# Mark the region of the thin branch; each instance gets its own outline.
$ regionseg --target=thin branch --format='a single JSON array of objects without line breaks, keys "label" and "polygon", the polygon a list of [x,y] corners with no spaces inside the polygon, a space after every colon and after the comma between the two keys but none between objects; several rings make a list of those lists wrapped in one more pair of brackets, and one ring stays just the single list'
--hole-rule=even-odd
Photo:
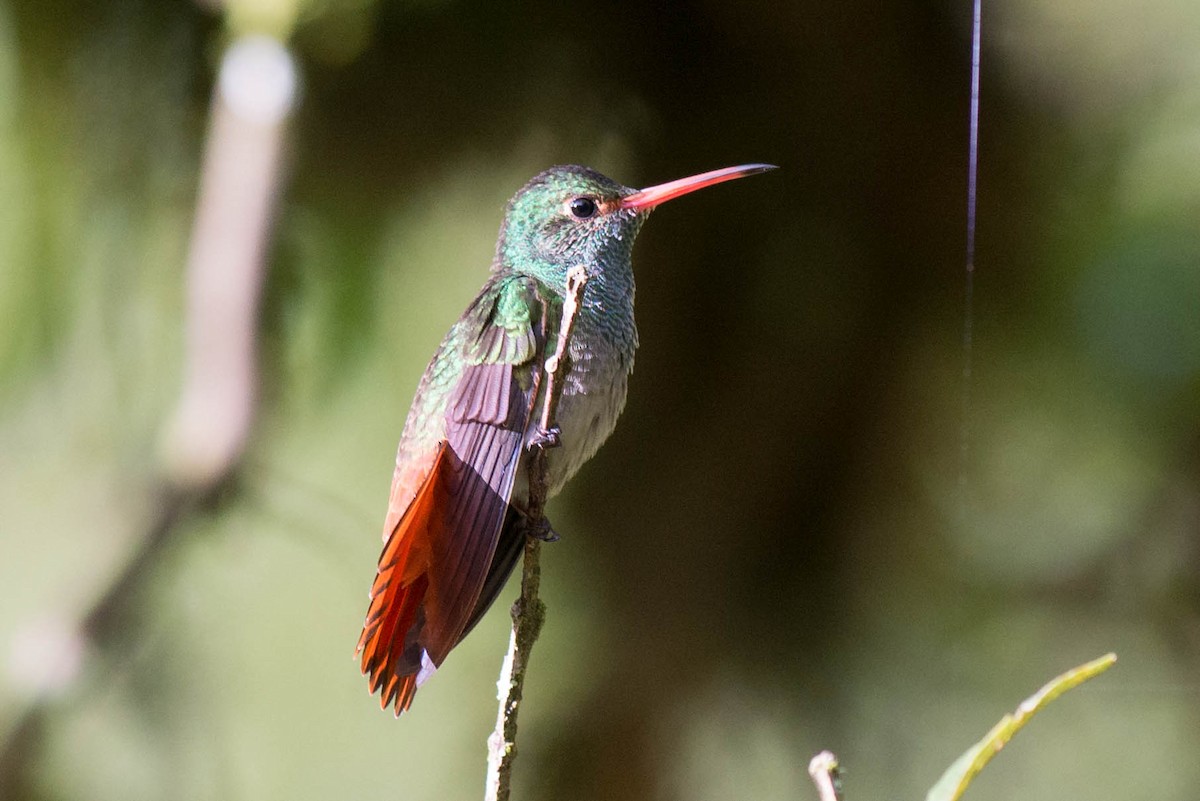
[{"label": "thin branch", "polygon": [[[488,741],[488,770],[485,788],[485,801],[509,801],[512,766],[516,756],[517,720],[530,653],[544,623],[545,607],[539,598],[541,538],[531,533],[525,541],[521,593],[512,610],[513,628],[497,687],[499,704],[496,727]],[[554,353],[545,363],[546,388],[540,423],[541,431],[552,431],[561,390],[562,369],[588,276],[583,266],[575,266],[568,273],[562,320]],[[546,446],[540,445],[533,448],[528,464],[529,492],[526,515],[534,533],[543,520],[548,491],[548,474],[546,460]]]},{"label": "thin branch", "polygon": [[813,757],[809,764],[808,772],[817,788],[820,801],[841,801],[841,769],[836,756],[832,752],[825,750]]}]

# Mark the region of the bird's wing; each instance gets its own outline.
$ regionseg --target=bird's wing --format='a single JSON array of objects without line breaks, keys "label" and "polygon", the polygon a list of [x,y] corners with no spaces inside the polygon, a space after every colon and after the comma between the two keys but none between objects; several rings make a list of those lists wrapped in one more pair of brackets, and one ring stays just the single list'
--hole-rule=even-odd
[{"label": "bird's wing", "polygon": [[495,278],[449,336],[442,349],[457,348],[464,365],[445,402],[444,437],[424,458],[398,465],[393,485],[384,546],[359,647],[363,673],[369,676],[371,692],[381,690],[381,707],[395,703],[397,714],[409,706],[417,687],[461,639],[480,601],[496,552],[538,387],[544,341],[542,304],[535,284],[527,278]]}]

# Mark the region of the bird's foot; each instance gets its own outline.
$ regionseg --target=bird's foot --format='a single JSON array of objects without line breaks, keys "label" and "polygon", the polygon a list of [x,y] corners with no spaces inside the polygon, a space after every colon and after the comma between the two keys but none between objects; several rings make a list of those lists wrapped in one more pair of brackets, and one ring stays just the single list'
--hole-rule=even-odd
[{"label": "bird's foot", "polygon": [[559,426],[555,425],[548,428],[543,428],[539,427],[529,443],[529,449],[540,448],[542,451],[561,446],[561,430]]},{"label": "bird's foot", "polygon": [[543,516],[538,521],[525,520],[525,533],[527,537],[532,537],[546,543],[558,542],[561,536],[556,532],[547,518]]}]

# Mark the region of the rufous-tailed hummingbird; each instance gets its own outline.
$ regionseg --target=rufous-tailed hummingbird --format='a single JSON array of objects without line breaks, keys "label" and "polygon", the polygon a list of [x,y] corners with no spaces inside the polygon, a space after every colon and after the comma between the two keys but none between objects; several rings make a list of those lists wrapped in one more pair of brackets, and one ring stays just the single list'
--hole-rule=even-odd
[{"label": "rufous-tailed hummingbird", "polygon": [[[749,164],[709,172],[640,190],[625,187],[587,167],[558,165],[534,177],[508,202],[488,280],[461,318],[451,328],[422,376],[399,443],[378,568],[358,649],[371,692],[381,692],[381,708],[394,703],[396,715],[410,707],[416,691],[490,607],[515,566],[527,535],[540,521],[527,521],[523,509],[527,497],[526,454],[533,445],[562,444],[547,454],[548,495],[554,495],[609,436],[624,405],[638,339],[634,316],[633,242],[644,221],[657,205],[700,188],[773,169],[773,165]],[[555,349],[569,269],[582,265],[588,276],[570,343],[554,431],[541,431],[536,411],[544,401],[543,362]]]}]

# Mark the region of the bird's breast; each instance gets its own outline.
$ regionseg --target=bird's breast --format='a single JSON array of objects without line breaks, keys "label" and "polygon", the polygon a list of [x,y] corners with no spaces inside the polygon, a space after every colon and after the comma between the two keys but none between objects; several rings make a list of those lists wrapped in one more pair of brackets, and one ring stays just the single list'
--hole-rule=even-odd
[{"label": "bird's breast", "polygon": [[[612,432],[625,403],[636,343],[636,333],[627,338],[617,339],[603,335],[581,318],[571,342],[569,367],[562,381],[562,392],[556,412],[555,422],[561,430],[561,446],[548,452],[549,494],[554,495],[599,448]],[[539,396],[526,437],[527,445],[536,434],[545,397]],[[514,499],[523,500],[524,495],[514,493]]]}]

